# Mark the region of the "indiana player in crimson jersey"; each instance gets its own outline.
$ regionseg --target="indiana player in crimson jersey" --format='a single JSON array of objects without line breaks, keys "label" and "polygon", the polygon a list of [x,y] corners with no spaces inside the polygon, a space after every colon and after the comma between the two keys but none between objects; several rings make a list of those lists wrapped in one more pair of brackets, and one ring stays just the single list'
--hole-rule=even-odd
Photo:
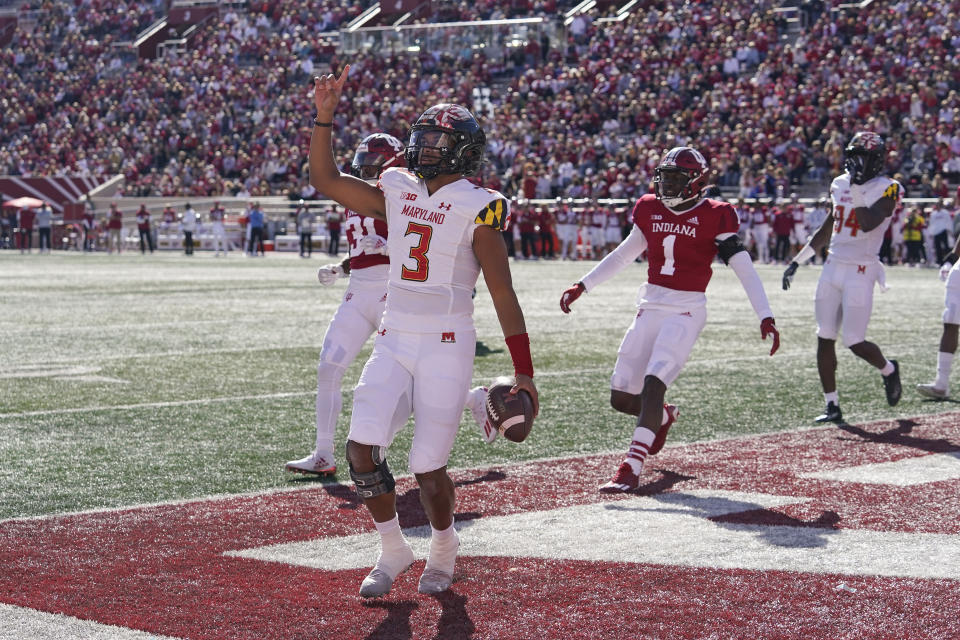
[{"label": "indiana player in crimson jersey", "polygon": [[571,303],[634,262],[646,249],[648,257],[647,283],[640,288],[637,315],[621,343],[611,380],[611,405],[615,410],[638,417],[628,453],[610,481],[600,487],[601,492],[623,492],[637,489],[645,457],[658,453],[678,412],[676,406],[664,404],[665,390],[677,378],[706,322],[706,289],[712,274],[711,264],[717,255],[736,272],[761,323],[761,338],[772,337],[771,356],[779,348],[779,337],[762,283],[738,234],[739,221],[735,209],[727,203],[701,197],[710,173],[703,155],[688,146],[670,149],[655,169],[655,194],[642,195],[632,211],[633,228],[629,236],[591,271],[561,295],[561,311],[569,313]]},{"label": "indiana player in crimson jersey", "polygon": [[883,138],[874,132],[857,132],[844,151],[846,172],[835,178],[830,188],[832,210],[814,235],[783,273],[783,289],[788,289],[799,266],[829,243],[828,256],[819,280],[815,296],[815,311],[818,338],[817,365],[826,405],[825,413],[815,418],[816,422],[843,421],[836,384],[837,361],[835,343],[842,328],[844,346],[880,371],[888,404],[894,407],[899,401],[902,392],[897,360],[887,360],[878,346],[866,340],[866,332],[872,310],[874,284],[879,283],[884,289],[884,272],[878,254],[893,213],[900,205],[903,189],[898,182],[880,174],[886,159],[886,147]]},{"label": "indiana player in crimson jersey", "polygon": [[[321,475],[330,475],[336,472],[333,442],[337,420],[342,410],[341,384],[345,371],[377,328],[385,306],[389,260],[386,254],[387,227],[384,221],[348,210],[346,224],[348,256],[340,263],[322,266],[318,272],[318,280],[325,286],[331,286],[339,277],[349,275],[349,283],[341,303],[326,330],[317,371],[316,418],[316,441],[314,451],[304,458],[287,462],[285,468],[290,472]],[[357,147],[351,167],[353,175],[374,185],[386,168],[405,165],[403,144],[395,137],[384,133],[376,133],[365,137]]]},{"label": "indiana player in crimson jersey", "polygon": [[438,104],[425,111],[414,124],[405,154],[408,169],[390,168],[381,175],[378,188],[338,171],[331,148],[331,130],[335,109],[350,70],[347,65],[340,76],[326,75],[313,81],[317,115],[310,146],[310,182],[315,188],[351,210],[386,221],[390,230],[388,248],[391,259],[386,306],[374,347],[355,392],[347,450],[350,474],[380,536],[380,556],[359,589],[362,598],[387,595],[396,577],[414,562],[415,557],[400,528],[396,508],[395,482],[386,461],[387,449],[411,411],[415,419],[408,464],[420,488],[420,499],[432,528],[429,553],[417,590],[424,594],[446,591],[452,583],[459,542],[453,518],[456,491],[446,469],[472,374],[477,334],[473,322],[473,289],[482,270],[514,363],[516,383],[511,392],[528,391],[537,411],[538,399],[524,317],[514,292],[502,231],[509,221],[509,203],[500,193],[474,185],[464,178],[480,171],[487,138],[474,116],[460,105]]}]

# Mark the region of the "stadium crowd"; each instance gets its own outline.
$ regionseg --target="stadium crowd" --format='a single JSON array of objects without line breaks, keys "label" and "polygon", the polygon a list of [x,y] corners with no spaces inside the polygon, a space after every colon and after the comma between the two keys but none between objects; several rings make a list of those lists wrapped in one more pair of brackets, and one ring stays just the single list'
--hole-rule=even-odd
[{"label": "stadium crowd", "polygon": [[[773,0],[678,3],[639,1],[625,20],[599,23],[588,15],[573,20],[562,43],[535,41],[496,60],[474,50],[387,56],[372,52],[351,57],[350,93],[361,96],[337,114],[346,149],[374,129],[405,139],[411,119],[427,105],[443,100],[471,104],[473,87],[494,85],[495,117],[486,121],[491,160],[480,180],[511,195],[632,198],[647,191],[653,167],[663,149],[694,141],[710,158],[721,186],[736,188],[742,197],[782,197],[807,182],[824,185],[841,170],[842,148],[850,131],[864,127],[884,134],[891,149],[888,172],[901,178],[911,196],[944,196],[960,176],[960,150],[957,46],[960,42],[960,1],[917,3],[877,0],[861,11],[829,10],[840,2],[813,3],[800,34],[789,34]],[[162,13],[164,5],[102,0],[95,2],[43,2],[37,9],[43,16],[31,31],[18,30],[11,45],[0,51],[6,72],[0,85],[0,175],[72,174],[102,176],[124,173],[130,196],[279,195],[314,196],[304,177],[311,77],[348,61],[322,46],[316,34],[334,29],[366,8],[325,1],[318,10],[304,1],[255,3],[242,10],[226,9],[218,21],[202,29],[182,57],[126,63],[112,46]],[[435,19],[557,15],[569,2],[492,3],[439,2]]]}]

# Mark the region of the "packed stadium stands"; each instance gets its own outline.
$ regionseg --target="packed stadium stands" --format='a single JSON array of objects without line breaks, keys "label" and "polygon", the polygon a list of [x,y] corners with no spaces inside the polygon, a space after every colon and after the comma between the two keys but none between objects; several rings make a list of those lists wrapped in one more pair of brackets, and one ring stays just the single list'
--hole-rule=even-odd
[{"label": "packed stadium stands", "polygon": [[[321,198],[305,182],[312,76],[353,65],[337,126],[342,149],[349,149],[370,131],[383,130],[404,139],[413,118],[432,102],[451,101],[471,105],[482,118],[490,141],[489,162],[480,180],[511,195],[523,194],[525,178],[541,182],[537,197],[632,198],[648,190],[652,169],[664,148],[695,143],[709,158],[727,197],[782,198],[792,192],[817,196],[841,169],[842,149],[851,132],[865,127],[885,135],[891,151],[887,169],[907,186],[908,196],[948,197],[960,176],[960,150],[957,48],[960,43],[960,0],[919,3],[885,0],[849,5],[838,0],[791,3],[772,0],[583,2],[517,0],[509,3],[449,1],[400,3],[417,9],[402,15],[382,10],[358,28],[355,23],[381,4],[324,2],[134,3],[117,0],[6,3],[19,18],[8,44],[0,50],[4,72],[0,92],[0,176],[81,176],[104,182],[120,174],[118,195],[136,198],[258,197]],[[131,44],[159,24],[178,22],[157,58],[131,54]],[[190,30],[190,12],[209,11]],[[388,40],[383,33],[401,34],[402,40]]]}]

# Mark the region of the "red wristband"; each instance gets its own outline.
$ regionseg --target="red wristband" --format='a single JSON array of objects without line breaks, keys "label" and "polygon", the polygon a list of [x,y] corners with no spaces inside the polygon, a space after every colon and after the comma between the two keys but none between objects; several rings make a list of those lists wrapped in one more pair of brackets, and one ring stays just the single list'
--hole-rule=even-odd
[{"label": "red wristband", "polygon": [[523,333],[510,336],[505,339],[512,358],[515,370],[515,375],[526,375],[532,378],[534,374],[528,334]]}]

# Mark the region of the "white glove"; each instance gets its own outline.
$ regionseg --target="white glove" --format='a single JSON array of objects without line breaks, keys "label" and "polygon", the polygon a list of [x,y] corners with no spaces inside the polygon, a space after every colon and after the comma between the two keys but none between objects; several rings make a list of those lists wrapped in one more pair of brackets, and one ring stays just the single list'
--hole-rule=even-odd
[{"label": "white glove", "polygon": [[319,268],[317,275],[320,284],[324,286],[331,286],[336,280],[344,275],[343,268],[338,264],[329,264]]},{"label": "white glove", "polygon": [[376,234],[363,236],[359,242],[359,248],[367,255],[376,254],[387,255],[387,245],[386,240],[382,237]]},{"label": "white glove", "polygon": [[952,269],[954,265],[949,262],[944,262],[941,266],[939,272],[939,276],[942,281],[947,281],[949,274]]}]

